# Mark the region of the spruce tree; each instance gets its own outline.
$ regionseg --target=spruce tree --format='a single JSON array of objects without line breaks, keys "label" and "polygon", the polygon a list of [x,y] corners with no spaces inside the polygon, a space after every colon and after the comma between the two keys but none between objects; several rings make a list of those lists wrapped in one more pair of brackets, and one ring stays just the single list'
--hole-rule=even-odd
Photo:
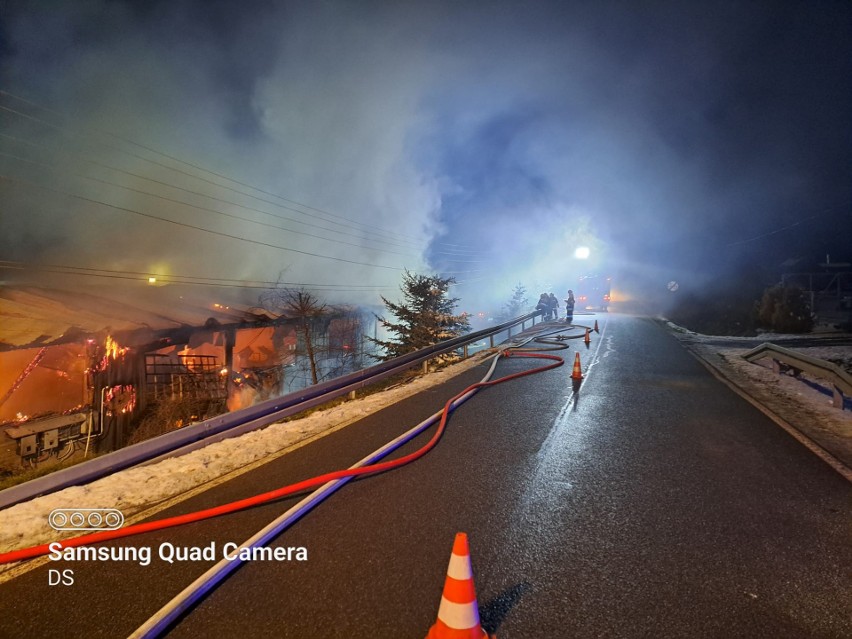
[{"label": "spruce tree", "polygon": [[520,281],[514,288],[512,296],[509,301],[504,306],[504,311],[500,317],[506,320],[513,319],[526,312],[529,308],[529,300],[526,296],[526,289]]},{"label": "spruce tree", "polygon": [[470,327],[466,314],[454,314],[458,298],[449,298],[448,293],[449,286],[455,282],[455,278],[443,278],[436,275],[430,276],[416,274],[405,270],[400,289],[403,295],[403,301],[395,303],[382,296],[383,304],[394,317],[394,322],[376,314],[377,321],[389,332],[395,336],[395,340],[383,340],[367,338],[383,350],[383,354],[375,356],[377,359],[388,360],[461,335],[469,331]]}]

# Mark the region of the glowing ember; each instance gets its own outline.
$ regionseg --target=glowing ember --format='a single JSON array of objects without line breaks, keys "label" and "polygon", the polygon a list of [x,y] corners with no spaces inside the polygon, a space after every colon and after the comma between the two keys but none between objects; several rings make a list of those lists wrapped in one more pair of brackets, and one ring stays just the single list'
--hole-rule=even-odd
[{"label": "glowing ember", "polygon": [[104,396],[104,405],[108,407],[106,413],[110,416],[116,412],[125,414],[133,411],[137,403],[135,386],[130,385],[116,385],[105,389]]},{"label": "glowing ember", "polygon": [[109,360],[116,360],[120,357],[123,357],[129,350],[129,348],[119,346],[117,342],[110,336],[107,336],[104,348],[104,355],[99,365],[98,370],[105,370],[109,364]]}]

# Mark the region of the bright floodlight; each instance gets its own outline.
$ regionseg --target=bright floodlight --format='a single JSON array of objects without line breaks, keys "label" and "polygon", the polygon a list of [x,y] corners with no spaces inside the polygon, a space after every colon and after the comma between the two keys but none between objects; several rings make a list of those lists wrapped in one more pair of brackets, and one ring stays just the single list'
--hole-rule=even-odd
[{"label": "bright floodlight", "polygon": [[580,246],[575,250],[574,254],[575,258],[582,259],[587,259],[590,254],[590,249],[584,246]]}]

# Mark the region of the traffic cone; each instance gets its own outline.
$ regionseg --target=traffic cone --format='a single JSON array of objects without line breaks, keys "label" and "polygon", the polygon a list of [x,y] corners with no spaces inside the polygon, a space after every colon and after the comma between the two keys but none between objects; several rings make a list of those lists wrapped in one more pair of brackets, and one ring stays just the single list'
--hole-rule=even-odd
[{"label": "traffic cone", "polygon": [[481,626],[478,609],[469,553],[467,534],[459,532],[455,538],[439,609],[437,620],[428,633],[426,639],[496,639],[493,635],[489,636]]},{"label": "traffic cone", "polygon": [[575,358],[571,375],[571,379],[579,381],[582,380],[583,376],[582,372],[579,352],[575,354]]},{"label": "traffic cone", "polygon": [[597,333],[599,333],[598,321],[596,320],[595,319],[594,327],[594,331]]},{"label": "traffic cone", "polygon": [[582,384],[583,376],[580,363],[580,358],[579,353],[576,353],[573,368],[571,375],[572,385],[572,390],[575,394],[579,392],[580,387]]},{"label": "traffic cone", "polygon": [[590,329],[586,328],[585,334],[584,341],[587,346],[590,344]]}]

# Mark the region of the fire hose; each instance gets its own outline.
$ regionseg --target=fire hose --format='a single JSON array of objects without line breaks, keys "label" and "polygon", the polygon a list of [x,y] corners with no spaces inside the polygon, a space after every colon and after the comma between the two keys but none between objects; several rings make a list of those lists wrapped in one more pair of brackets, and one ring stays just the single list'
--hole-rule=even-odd
[{"label": "fire hose", "polygon": [[[405,465],[422,457],[436,445],[444,433],[451,410],[462,403],[480,389],[561,366],[565,363],[561,357],[537,352],[527,352],[514,349],[507,349],[498,354],[507,357],[521,357],[554,360],[554,363],[507,375],[490,381],[497,358],[483,381],[473,384],[451,398],[446,402],[442,411],[437,413],[421,424],[368,458],[370,463],[327,473],[254,496],[203,510],[112,530],[83,535],[61,541],[62,549],[113,540],[203,520],[234,512],[282,498],[331,482],[342,480],[347,481],[355,477],[380,473]],[[379,463],[375,462],[405,443],[433,424],[440,415],[439,425],[431,439],[421,448],[397,459]],[[0,564],[20,561],[48,554],[51,544],[42,544],[0,554]]]}]

